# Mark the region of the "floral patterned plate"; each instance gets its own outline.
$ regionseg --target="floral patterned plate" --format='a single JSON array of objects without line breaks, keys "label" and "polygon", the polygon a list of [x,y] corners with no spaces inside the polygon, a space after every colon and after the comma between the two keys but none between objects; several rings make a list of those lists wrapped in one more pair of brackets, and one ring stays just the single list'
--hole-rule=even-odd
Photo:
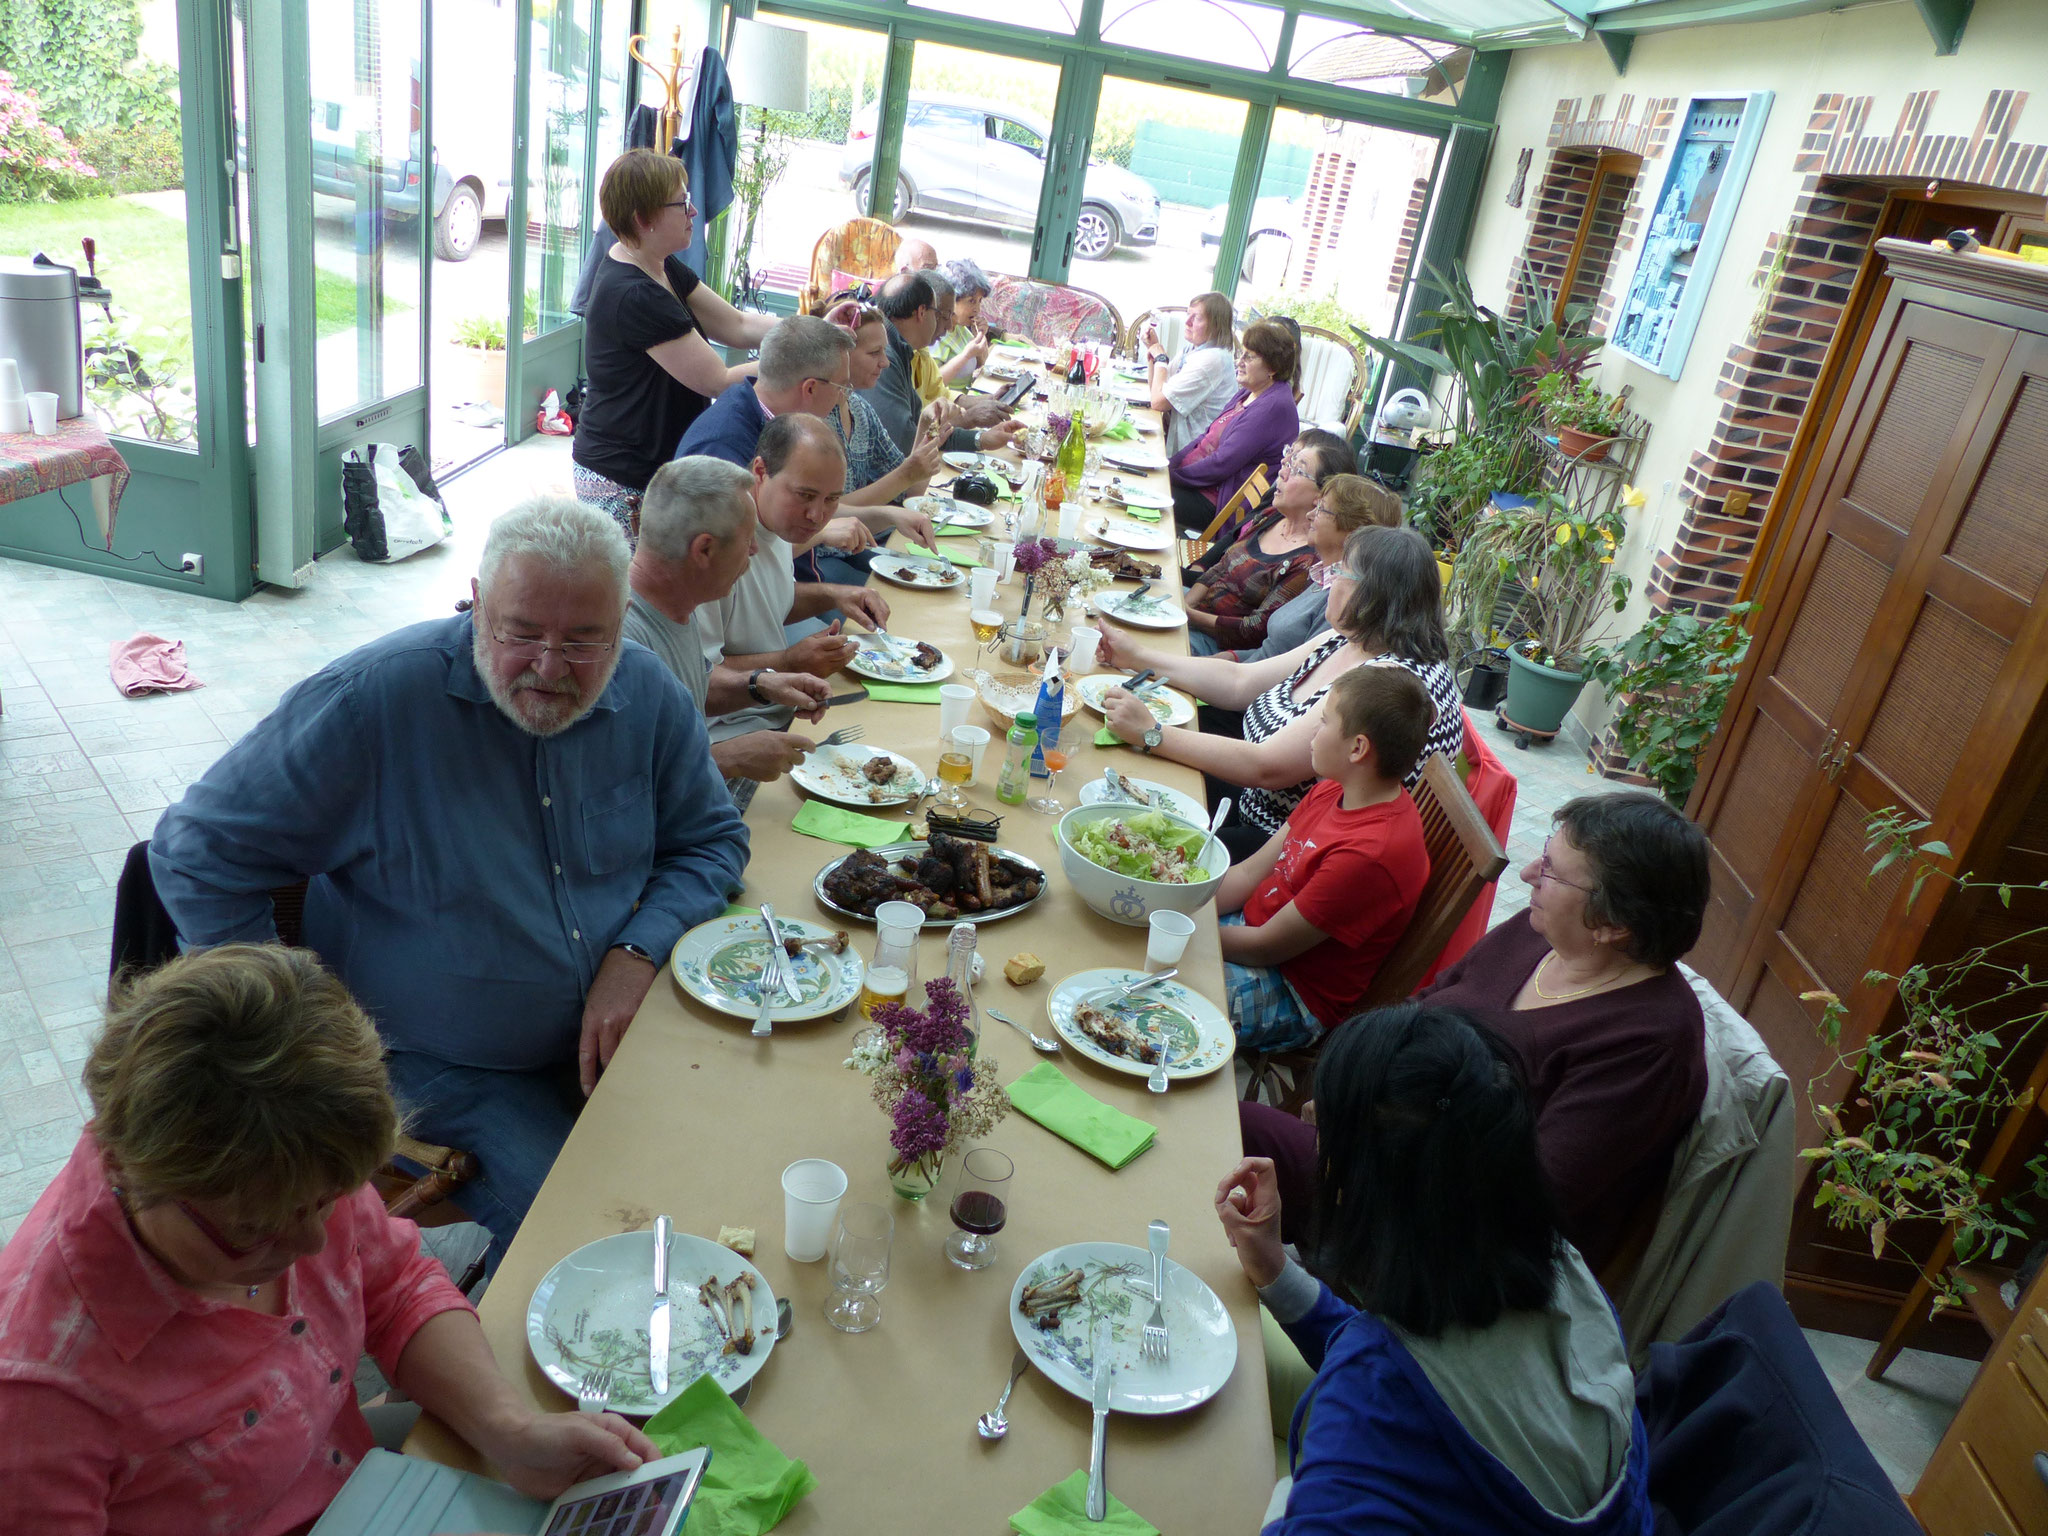
[{"label": "floral patterned plate", "polygon": [[[686,992],[718,1011],[752,1021],[760,1003],[759,981],[770,946],[760,917],[750,914],[715,918],[688,931],[671,954],[671,969]],[[835,1013],[858,996],[864,973],[863,963],[851,946],[837,955],[806,949],[791,961],[800,998],[771,1009],[772,1022],[801,1022]],[[786,936],[806,940],[831,938],[833,930],[798,919],[778,917],[778,929]]]},{"label": "floral patterned plate", "polygon": [[[731,1393],[758,1373],[775,1346],[776,1299],[765,1277],[746,1259],[722,1245],[682,1232],[671,1237],[669,1276],[671,1305],[670,1392],[656,1395],[650,1383],[648,1321],[652,1300],[653,1233],[639,1230],[599,1239],[572,1252],[550,1270],[532,1295],[525,1322],[529,1348],[545,1376],[573,1397],[587,1373],[598,1368],[613,1372],[609,1409],[636,1416],[653,1414],[707,1373]],[[724,1285],[744,1272],[753,1274],[752,1309],[756,1338],[750,1354],[725,1354],[723,1337],[698,1292],[707,1277]]]},{"label": "floral patterned plate", "polygon": [[[1147,1035],[1162,1034],[1169,1044],[1168,1077],[1173,1080],[1203,1077],[1232,1061],[1237,1041],[1228,1017],[1211,1001],[1174,981],[1158,982],[1132,998],[1102,1008],[1104,1012]],[[1142,978],[1144,971],[1112,967],[1085,971],[1063,979],[1047,998],[1048,1015],[1060,1037],[1082,1055],[1113,1070],[1147,1078],[1151,1066],[1107,1049],[1082,1033],[1073,1019],[1084,998]]]},{"label": "floral patterned plate", "polygon": [[1124,593],[1112,591],[1093,594],[1090,600],[1096,611],[1105,616],[1137,627],[1157,629],[1173,629],[1188,623],[1186,613],[1172,598],[1156,591]]},{"label": "floral patterned plate", "polygon": [[[1194,721],[1197,713],[1194,701],[1176,690],[1163,686],[1152,686],[1143,696],[1154,717],[1163,725],[1170,727],[1184,725]],[[1116,674],[1092,674],[1080,680],[1077,689],[1084,704],[1096,714],[1105,714],[1105,694],[1122,684],[1124,677]]]},{"label": "floral patterned plate", "polygon": [[[1151,1314],[1151,1256],[1146,1248],[1107,1242],[1079,1242],[1060,1247],[1028,1263],[1014,1285],[1008,1306],[1012,1328],[1020,1347],[1052,1382],[1087,1402],[1092,1396],[1094,1322],[1099,1316],[1110,1319],[1114,1370],[1109,1407],[1134,1414],[1167,1414],[1189,1410],[1217,1394],[1231,1376],[1238,1353],[1234,1328],[1223,1303],[1199,1277],[1170,1258],[1166,1259],[1164,1317],[1170,1340],[1170,1359],[1162,1364],[1141,1357],[1142,1331]],[[1054,1327],[1043,1330],[1020,1310],[1023,1290],[1077,1268],[1083,1272],[1081,1300],[1062,1314]]]}]

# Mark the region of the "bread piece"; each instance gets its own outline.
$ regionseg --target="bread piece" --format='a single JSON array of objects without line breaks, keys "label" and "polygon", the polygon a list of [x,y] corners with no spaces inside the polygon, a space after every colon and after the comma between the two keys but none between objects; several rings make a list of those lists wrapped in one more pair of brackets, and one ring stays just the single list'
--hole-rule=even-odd
[{"label": "bread piece", "polygon": [[721,1225],[717,1241],[744,1257],[752,1257],[755,1251],[756,1233],[754,1228],[726,1226]]},{"label": "bread piece", "polygon": [[1045,962],[1034,953],[1020,952],[1009,959],[1004,966],[1004,974],[1011,984],[1021,986],[1037,980],[1045,973]]}]

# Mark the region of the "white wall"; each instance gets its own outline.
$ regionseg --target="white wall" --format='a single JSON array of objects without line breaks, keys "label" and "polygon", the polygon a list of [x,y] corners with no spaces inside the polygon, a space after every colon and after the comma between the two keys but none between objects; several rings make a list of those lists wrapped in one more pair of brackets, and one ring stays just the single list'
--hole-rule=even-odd
[{"label": "white wall", "polygon": [[[1776,99],[1681,376],[1673,381],[1609,349],[1598,373],[1605,389],[1634,385],[1632,402],[1653,425],[1638,481],[1649,497],[1618,563],[1636,581],[1637,595],[1619,629],[1633,629],[1647,609],[1641,593],[1655,553],[1670,544],[1684,510],[1677,496],[1690,455],[1706,446],[1721,404],[1713,392],[1729,347],[1742,341],[1760,295],[1751,282],[1768,235],[1785,226],[1805,177],[1793,169],[1816,97],[1826,92],[1875,97],[1864,133],[1889,137],[1909,91],[1936,90],[1927,134],[1971,134],[1990,92],[2004,87],[2033,93],[2013,131],[2020,142],[2048,141],[2048,5],[2042,0],[1977,0],[1959,54],[1939,58],[1911,0],[1884,1],[1787,21],[1681,29],[1637,37],[1625,76],[1618,77],[1600,43],[1518,50],[1511,60],[1498,118],[1500,125],[1467,261],[1480,300],[1504,307],[1510,264],[1526,243],[1532,207],[1551,155],[1546,140],[1559,98],[1606,96],[1601,116],[1611,116],[1622,93],[1634,95],[1638,121],[1649,98],[1772,90]],[[1521,148],[1534,148],[1523,208],[1506,207],[1505,196]],[[1604,701],[1590,691],[1578,713],[1594,729],[1606,719]],[[1627,282],[1635,262],[1633,248],[1615,259],[1609,289]],[[1653,194],[1669,161],[1647,160],[1640,185]],[[1666,154],[1682,127],[1683,99]]]}]

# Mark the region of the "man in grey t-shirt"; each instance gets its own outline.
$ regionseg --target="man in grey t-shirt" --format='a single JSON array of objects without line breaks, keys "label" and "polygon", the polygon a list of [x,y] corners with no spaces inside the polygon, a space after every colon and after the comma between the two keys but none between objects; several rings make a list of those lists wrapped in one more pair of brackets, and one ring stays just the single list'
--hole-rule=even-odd
[{"label": "man in grey t-shirt", "polygon": [[[710,648],[697,611],[726,597],[755,554],[757,527],[751,473],[719,459],[692,455],[661,466],[649,484],[640,511],[639,542],[630,568],[631,592],[623,634],[653,650],[707,716],[742,710],[750,704],[771,705],[813,721],[819,718],[831,689],[820,676],[763,668],[741,671],[721,664]],[[711,744],[711,758],[727,780],[772,781],[800,761],[813,745],[809,738],[765,725]]]}]

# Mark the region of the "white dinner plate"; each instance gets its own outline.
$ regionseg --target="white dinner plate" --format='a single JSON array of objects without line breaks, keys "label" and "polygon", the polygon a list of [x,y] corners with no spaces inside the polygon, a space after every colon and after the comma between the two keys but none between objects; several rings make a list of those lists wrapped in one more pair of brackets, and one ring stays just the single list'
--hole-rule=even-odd
[{"label": "white dinner plate", "polygon": [[1120,481],[1109,488],[1108,497],[1112,502],[1120,501],[1129,506],[1149,509],[1164,510],[1170,508],[1172,503],[1170,494],[1139,484]]},{"label": "white dinner plate", "polygon": [[1147,592],[1140,596],[1134,593],[1106,591],[1093,594],[1090,600],[1095,610],[1102,615],[1137,627],[1162,630],[1180,627],[1187,622],[1186,613],[1173,599],[1157,591]]},{"label": "white dinner plate", "polygon": [[877,554],[871,561],[869,568],[872,574],[897,585],[920,590],[947,590],[964,583],[964,572],[935,556],[910,558],[891,552]]},{"label": "white dinner plate", "polygon": [[[1196,706],[1191,698],[1169,687],[1152,685],[1141,696],[1162,725],[1178,726],[1190,723],[1196,718]],[[1122,684],[1122,674],[1092,674],[1081,679],[1077,686],[1082,702],[1096,714],[1105,714],[1105,697],[1108,691]],[[1207,824],[1205,815],[1193,819],[1199,824]]]},{"label": "white dinner plate", "polygon": [[1143,471],[1163,469],[1167,466],[1167,458],[1155,450],[1135,445],[1113,445],[1102,448],[1102,457],[1105,462],[1122,468]]},{"label": "white dinner plate", "polygon": [[1173,534],[1164,524],[1148,525],[1099,515],[1084,523],[1083,531],[1089,536],[1107,543],[1138,551],[1157,552],[1169,549],[1173,541]]},{"label": "white dinner plate", "polygon": [[906,509],[927,516],[936,527],[981,528],[990,525],[995,515],[992,508],[943,496],[920,496],[905,502]]},{"label": "white dinner plate", "polygon": [[[1208,813],[1194,797],[1154,781],[1126,777],[1126,781],[1138,790],[1154,797],[1153,807],[1198,826],[1208,825]],[[1080,804],[1115,803],[1132,803],[1109,779],[1108,774],[1115,770],[1106,770],[1104,775],[1085,781],[1077,792]]]},{"label": "white dinner plate", "polygon": [[954,669],[954,662],[941,650],[938,661],[928,669],[918,668],[910,658],[914,655],[914,645],[907,642],[890,643],[890,639],[872,634],[855,633],[852,637],[857,643],[857,655],[846,665],[848,670],[860,676],[887,682],[924,683],[940,681],[951,675]]},{"label": "white dinner plate", "polygon": [[[791,780],[810,795],[836,803],[867,809],[904,805],[914,799],[926,785],[926,775],[913,761],[885,748],[854,745],[815,748],[789,772]],[[866,776],[864,765],[876,756],[893,761],[896,770],[887,785],[877,785]]]},{"label": "white dinner plate", "polygon": [[[1132,998],[1096,1007],[1132,1025],[1142,1034],[1163,1034],[1169,1047],[1168,1077],[1174,1080],[1206,1076],[1233,1060],[1237,1041],[1227,1015],[1210,1000],[1174,981],[1157,982]],[[1078,1007],[1090,996],[1143,978],[1145,971],[1112,966],[1080,972],[1061,981],[1047,998],[1047,1015],[1061,1038],[1079,1053],[1114,1070],[1141,1077],[1149,1077],[1152,1066],[1106,1048],[1086,1036],[1073,1022]]]},{"label": "white dinner plate", "polygon": [[[764,922],[756,915],[734,914],[706,921],[686,933],[671,954],[671,968],[684,991],[720,1012],[750,1020],[757,1016],[760,1000],[760,978],[769,950]],[[850,947],[837,955],[806,949],[789,961],[800,997],[788,1002],[786,991],[769,1015],[772,1022],[796,1023],[833,1014],[858,996],[865,967]],[[785,937],[806,940],[831,938],[834,930],[798,919],[779,917],[778,929]]]},{"label": "white dinner plate", "polygon": [[[1237,1359],[1237,1339],[1225,1305],[1201,1279],[1169,1256],[1165,1262],[1164,1318],[1170,1341],[1169,1361],[1155,1362],[1141,1357],[1142,1331],[1151,1313],[1151,1257],[1148,1249],[1110,1242],[1077,1242],[1054,1249],[1027,1264],[1013,1286],[1009,1308],[1012,1330],[1021,1348],[1051,1381],[1086,1402],[1092,1399],[1095,1320],[1106,1317],[1110,1321],[1113,1374],[1109,1402],[1111,1409],[1138,1414],[1171,1414],[1193,1408],[1215,1396],[1229,1379]],[[1041,1329],[1019,1309],[1022,1290],[1076,1268],[1083,1270],[1082,1297],[1051,1329]],[[1135,1279],[1144,1289],[1142,1293],[1127,1282]]]},{"label": "white dinner plate", "polygon": [[[652,1301],[653,1232],[635,1231],[603,1238],[580,1247],[554,1265],[535,1290],[528,1307],[525,1333],[535,1361],[552,1382],[574,1397],[588,1371],[607,1368],[613,1376],[608,1408],[631,1415],[652,1415],[708,1373],[731,1393],[760,1372],[775,1344],[776,1299],[765,1277],[748,1260],[724,1246],[690,1234],[674,1233],[670,1244],[669,1293],[671,1304],[670,1391],[656,1395],[650,1383],[648,1322]],[[744,1273],[753,1274],[752,1309],[756,1336],[750,1354],[723,1354],[724,1340],[698,1290],[707,1278],[727,1283]]]}]

